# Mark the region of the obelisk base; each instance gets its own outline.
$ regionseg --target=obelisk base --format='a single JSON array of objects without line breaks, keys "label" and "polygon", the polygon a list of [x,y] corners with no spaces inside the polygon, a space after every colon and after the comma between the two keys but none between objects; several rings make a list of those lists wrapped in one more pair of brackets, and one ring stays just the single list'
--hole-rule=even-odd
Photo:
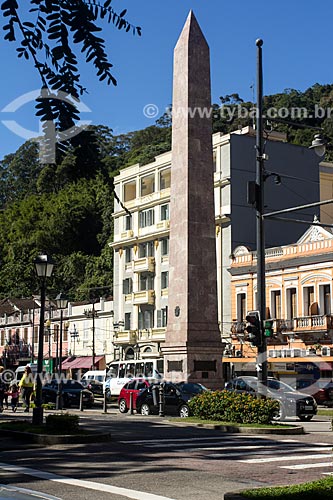
[{"label": "obelisk base", "polygon": [[222,348],[221,343],[217,343],[214,347],[211,343],[209,346],[201,345],[190,346],[188,345],[164,345],[161,350],[164,356],[164,374],[165,380],[176,383],[183,381],[196,383],[200,383],[211,389],[224,389],[222,370]]}]

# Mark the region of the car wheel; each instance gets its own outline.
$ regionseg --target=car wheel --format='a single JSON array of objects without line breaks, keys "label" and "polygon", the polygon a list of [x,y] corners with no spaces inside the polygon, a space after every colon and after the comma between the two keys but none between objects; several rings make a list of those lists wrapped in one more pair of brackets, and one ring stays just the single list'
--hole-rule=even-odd
[{"label": "car wheel", "polygon": [[275,413],[272,419],[273,421],[277,421],[284,420],[284,419],[286,415],[285,411],[282,404],[280,402],[279,407],[279,409],[277,413]]},{"label": "car wheel", "polygon": [[299,419],[302,421],[310,421],[313,417],[313,415],[302,415],[298,417],[300,418]]},{"label": "car wheel", "polygon": [[119,402],[119,409],[120,413],[127,413],[128,411],[128,410],[125,399],[121,399]]},{"label": "car wheel", "polygon": [[179,409],[179,415],[181,418],[185,418],[189,417],[189,407],[186,405],[182,405]]},{"label": "car wheel", "polygon": [[150,412],[150,408],[148,404],[143,404],[141,407],[140,411],[141,415],[145,415],[146,416],[150,415],[151,411]]}]

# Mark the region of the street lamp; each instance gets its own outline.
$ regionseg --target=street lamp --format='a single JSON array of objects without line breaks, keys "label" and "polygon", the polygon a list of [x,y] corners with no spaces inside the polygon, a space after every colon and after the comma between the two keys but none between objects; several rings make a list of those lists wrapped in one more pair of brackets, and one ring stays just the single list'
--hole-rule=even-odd
[{"label": "street lamp", "polygon": [[315,136],[309,149],[314,149],[315,153],[320,157],[324,156],[325,155],[327,142],[321,135],[322,134],[316,134]]},{"label": "street lamp", "polygon": [[45,308],[45,291],[46,279],[52,275],[54,265],[54,261],[50,257],[45,254],[40,254],[34,261],[35,268],[37,275],[40,279],[40,291],[41,295],[40,300],[40,322],[39,326],[38,349],[37,374],[36,393],[35,407],[33,409],[32,423],[35,425],[41,425],[43,422],[42,392],[43,361],[44,326]]},{"label": "street lamp", "polygon": [[58,389],[56,401],[56,410],[62,409],[63,405],[62,396],[62,353],[63,349],[62,345],[63,337],[63,310],[67,307],[68,303],[68,298],[61,292],[57,295],[56,300],[57,308],[60,309],[60,341],[59,350],[58,373]]}]

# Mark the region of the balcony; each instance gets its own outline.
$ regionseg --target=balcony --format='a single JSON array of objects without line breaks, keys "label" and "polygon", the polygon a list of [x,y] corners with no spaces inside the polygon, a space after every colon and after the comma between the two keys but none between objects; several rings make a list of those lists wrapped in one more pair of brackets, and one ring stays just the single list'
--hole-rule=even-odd
[{"label": "balcony", "polygon": [[133,271],[137,273],[143,272],[147,272],[154,273],[155,271],[155,258],[153,257],[144,257],[146,258],[141,258],[133,261]]},{"label": "balcony", "polygon": [[168,220],[164,220],[157,223],[156,224],[156,229],[159,230],[165,230],[169,229],[170,225],[170,221]]},{"label": "balcony", "polygon": [[242,321],[234,321],[232,324],[231,329],[231,333],[234,334],[239,334],[244,333],[245,328],[246,326],[246,322]]},{"label": "balcony", "polygon": [[146,304],[150,305],[154,305],[155,303],[155,294],[154,290],[145,290],[147,291],[134,292],[132,295],[132,301],[134,305]]},{"label": "balcony", "polygon": [[130,239],[134,238],[134,231],[132,230],[127,230],[119,234],[115,234],[114,239],[115,242],[130,240]]},{"label": "balcony", "polygon": [[307,316],[294,318],[294,331],[299,333],[302,332],[319,332],[331,330],[333,326],[333,315],[313,315],[311,316]]},{"label": "balcony", "polygon": [[137,332],[135,331],[123,331],[119,332],[116,332],[114,336],[113,342],[115,345],[119,345],[136,344],[137,340]]}]

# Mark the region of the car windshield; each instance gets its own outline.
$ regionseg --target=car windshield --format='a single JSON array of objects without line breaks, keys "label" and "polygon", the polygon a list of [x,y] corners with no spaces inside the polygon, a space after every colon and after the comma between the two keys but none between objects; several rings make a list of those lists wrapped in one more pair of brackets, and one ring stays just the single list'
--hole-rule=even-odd
[{"label": "car windshield", "polygon": [[294,392],[296,390],[289,385],[281,381],[274,379],[268,379],[267,382],[267,386],[271,389],[276,391],[285,392],[290,392],[290,391]]}]

